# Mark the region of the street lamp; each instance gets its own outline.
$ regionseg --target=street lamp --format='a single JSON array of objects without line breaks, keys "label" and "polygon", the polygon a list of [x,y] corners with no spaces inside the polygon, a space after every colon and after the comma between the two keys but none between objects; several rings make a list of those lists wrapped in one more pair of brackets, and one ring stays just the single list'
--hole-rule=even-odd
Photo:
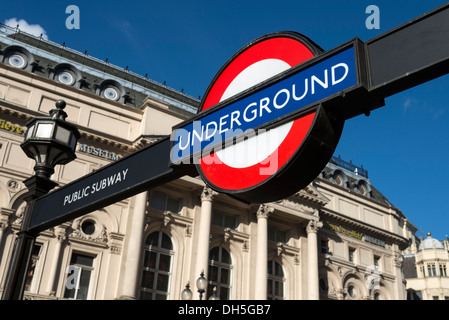
[{"label": "street lamp", "polygon": [[192,298],[192,291],[190,290],[190,286],[189,282],[188,282],[184,290],[182,291],[181,296],[182,300],[191,300]]},{"label": "street lamp", "polygon": [[204,271],[202,271],[199,278],[197,279],[196,283],[199,295],[200,300],[202,300],[203,293],[204,293],[207,287],[207,281],[205,277],[204,276]]},{"label": "street lamp", "polygon": [[36,164],[34,168],[37,176],[49,179],[54,172],[54,167],[59,164],[63,165],[68,163],[76,158],[75,151],[76,144],[80,136],[78,129],[72,124],[65,121],[67,115],[64,109],[66,105],[65,100],[57,100],[56,105],[57,109],[50,110],[50,117],[37,117],[30,120],[26,125],[28,127],[24,142],[20,145],[27,156],[35,160]]},{"label": "street lamp", "polygon": [[220,300],[217,294],[216,293],[216,287],[215,285],[213,289],[213,293],[209,298],[209,300]]},{"label": "street lamp", "polygon": [[[200,300],[202,300],[203,295],[206,290],[207,286],[207,281],[205,277],[204,276],[204,271],[202,271],[199,278],[197,279],[196,283],[198,290]],[[190,289],[190,283],[188,282],[185,288],[182,292],[181,295],[181,299],[184,300],[191,300],[193,295],[191,290]],[[209,300],[219,300],[219,298],[216,293],[216,287],[213,288],[213,293],[209,298]]]},{"label": "street lamp", "polygon": [[56,165],[68,163],[76,158],[75,149],[80,134],[76,126],[65,121],[67,114],[63,110],[66,105],[65,100],[58,100],[56,103],[56,109],[49,110],[50,117],[37,117],[30,120],[26,125],[28,129],[21,147],[27,156],[35,160],[35,165],[34,167],[35,175],[23,181],[28,189],[25,199],[26,205],[23,217],[22,225],[17,237],[2,297],[3,300],[17,300],[22,299],[26,279],[26,275],[31,257],[32,251],[37,234],[28,231],[30,224],[34,202],[38,198],[46,194],[58,184],[50,179]]}]

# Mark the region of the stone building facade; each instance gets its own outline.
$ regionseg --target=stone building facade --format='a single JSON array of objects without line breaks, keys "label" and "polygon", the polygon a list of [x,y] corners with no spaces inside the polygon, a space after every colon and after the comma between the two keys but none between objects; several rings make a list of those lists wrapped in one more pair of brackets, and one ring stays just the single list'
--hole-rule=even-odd
[{"label": "stone building facade", "polygon": [[422,239],[418,245],[412,246],[408,252],[404,254],[404,276],[407,282],[407,300],[449,300],[449,275],[448,271],[449,265],[449,247],[447,239],[442,241],[433,238],[429,232],[426,239]]}]

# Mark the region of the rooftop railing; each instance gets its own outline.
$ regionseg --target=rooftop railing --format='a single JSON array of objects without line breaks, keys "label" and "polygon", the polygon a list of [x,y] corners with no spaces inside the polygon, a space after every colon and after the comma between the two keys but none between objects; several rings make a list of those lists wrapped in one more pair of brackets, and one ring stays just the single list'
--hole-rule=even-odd
[{"label": "rooftop railing", "polygon": [[340,158],[342,157],[338,156],[338,157],[333,156],[332,159],[338,166],[347,170],[357,175],[364,176],[362,177],[368,178],[368,172],[367,170],[363,168],[363,165],[359,167],[359,166],[354,165],[351,161],[349,162],[346,161]]}]

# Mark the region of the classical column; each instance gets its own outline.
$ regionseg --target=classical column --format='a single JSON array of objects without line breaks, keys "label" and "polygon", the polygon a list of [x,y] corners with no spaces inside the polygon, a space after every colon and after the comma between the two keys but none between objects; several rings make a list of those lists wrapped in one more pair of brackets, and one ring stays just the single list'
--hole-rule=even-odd
[{"label": "classical column", "polygon": [[64,228],[59,228],[64,231],[56,235],[57,240],[53,254],[52,253],[53,260],[51,263],[51,269],[50,269],[48,285],[47,290],[50,296],[51,295],[55,295],[56,278],[57,270],[57,269],[59,265],[60,255],[62,244],[66,237],[65,238],[65,233],[66,229]]},{"label": "classical column", "polygon": [[3,243],[3,240],[4,232],[9,225],[9,222],[10,216],[14,214],[15,210],[5,208],[1,208],[0,211],[0,251],[1,251]]},{"label": "classical column", "polygon": [[124,266],[121,293],[120,299],[137,299],[137,294],[139,274],[141,271],[141,257],[143,254],[144,236],[145,218],[147,203],[147,198],[148,192],[146,191],[137,195],[135,199],[135,204],[132,216],[131,225],[127,232],[128,240],[125,251],[126,253],[126,257]]},{"label": "classical column", "polygon": [[7,227],[7,224],[0,222],[0,249],[2,248],[2,244],[3,240],[4,231]]},{"label": "classical column", "polygon": [[322,227],[322,222],[311,220],[308,224],[306,228],[308,240],[308,296],[309,300],[319,300],[319,281],[318,258],[318,251],[317,234],[318,230]]},{"label": "classical column", "polygon": [[396,282],[395,291],[396,298],[394,299],[401,300],[405,300],[407,296],[406,293],[406,281],[405,281],[402,269],[403,265],[403,257],[399,248],[396,244],[393,245],[394,261],[394,273],[396,277],[395,282]]},{"label": "classical column", "polygon": [[260,205],[257,212],[257,245],[256,258],[255,281],[255,300],[267,300],[267,279],[268,251],[267,247],[268,241],[268,218],[270,213],[274,211],[274,209],[265,205]]},{"label": "classical column", "polygon": [[[201,212],[199,224],[199,229],[197,247],[197,252],[194,279],[194,287],[196,284],[196,279],[200,276],[201,272],[204,272],[204,277],[208,280],[208,267],[209,253],[210,231],[212,211],[212,203],[213,199],[216,194],[213,190],[208,187],[204,187],[203,191],[201,195]],[[199,299],[199,295],[195,287],[194,290],[196,299]]]}]

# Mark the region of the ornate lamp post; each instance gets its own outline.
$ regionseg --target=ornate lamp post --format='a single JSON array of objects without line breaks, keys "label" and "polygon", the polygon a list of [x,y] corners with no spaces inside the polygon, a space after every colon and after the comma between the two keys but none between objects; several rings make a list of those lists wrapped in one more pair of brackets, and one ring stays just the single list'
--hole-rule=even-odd
[{"label": "ornate lamp post", "polygon": [[[204,276],[204,271],[202,271],[199,278],[197,279],[196,283],[199,295],[199,299],[202,300],[203,295],[206,290],[207,286],[207,280]],[[191,300],[193,295],[192,291],[190,289],[190,283],[188,282],[185,288],[182,292],[181,295],[181,299],[184,300]],[[213,293],[209,298],[209,300],[219,300],[219,298],[216,293],[216,287],[213,288]]]},{"label": "ornate lamp post", "polygon": [[204,271],[202,271],[199,278],[197,279],[196,283],[199,295],[199,299],[202,300],[202,297],[207,287],[207,281],[205,277],[204,276]]},{"label": "ornate lamp post", "polygon": [[209,298],[209,300],[220,300],[216,292],[217,290],[215,285],[213,289],[213,293]]},{"label": "ornate lamp post", "polygon": [[21,147],[27,156],[35,160],[35,175],[23,181],[28,189],[28,192],[25,198],[26,204],[22,225],[17,237],[2,297],[3,300],[22,300],[26,278],[32,251],[37,234],[33,234],[28,231],[35,199],[36,199],[46,194],[59,184],[49,179],[54,172],[54,167],[59,164],[63,165],[68,163],[76,158],[75,149],[80,134],[76,126],[65,121],[67,114],[63,110],[66,105],[65,100],[58,100],[56,103],[56,109],[51,109],[49,117],[37,117],[29,121],[26,125],[28,129]]},{"label": "ornate lamp post", "polygon": [[191,290],[190,289],[190,283],[188,282],[185,288],[182,292],[181,295],[181,299],[184,300],[190,300],[192,299],[192,295],[193,295]]}]

